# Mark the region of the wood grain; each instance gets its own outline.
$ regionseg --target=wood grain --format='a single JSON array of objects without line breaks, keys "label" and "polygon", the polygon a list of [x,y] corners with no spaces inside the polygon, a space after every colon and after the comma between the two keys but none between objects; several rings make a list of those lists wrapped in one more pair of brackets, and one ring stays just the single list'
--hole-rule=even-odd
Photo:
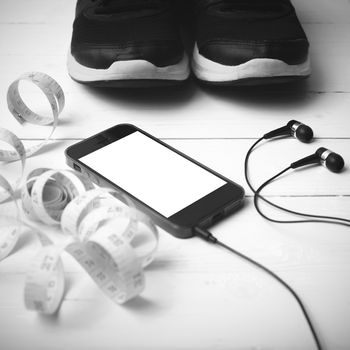
[{"label": "wood grain", "polygon": [[[72,143],[116,124],[126,122],[135,124],[247,188],[244,180],[243,163],[246,151],[254,141],[268,131],[296,119],[308,124],[314,129],[316,140],[308,145],[289,139],[268,142],[254,152],[251,158],[251,178],[254,184],[258,184],[297,159],[312,153],[320,146],[325,146],[343,155],[346,162],[350,162],[350,2],[346,0],[293,0],[311,44],[312,76],[306,82],[290,87],[276,87],[253,89],[211,89],[199,86],[194,80],[176,90],[119,90],[87,88],[72,81],[66,72],[66,59],[74,14],[75,1],[0,0],[0,126],[8,128],[20,136],[27,146],[38,142],[48,134],[50,127],[19,126],[7,110],[6,95],[8,85],[23,72],[37,70],[52,75],[62,86],[66,95],[66,105],[53,140],[36,156],[28,159],[26,171],[43,166],[65,168],[64,149]],[[197,239],[179,240],[162,231],[157,259],[146,272],[147,286],[142,296],[122,307],[114,305],[107,300],[71,257],[64,254],[67,290],[60,312],[52,317],[42,317],[26,310],[23,304],[23,285],[28,265],[41,247],[34,235],[24,232],[14,253],[0,264],[0,348],[6,350],[28,349],[142,349],[313,349],[314,345],[305,321],[297,305],[288,292],[260,271],[239,259]],[[316,224],[297,225],[277,225],[262,219],[254,209],[249,190],[244,208],[212,228],[212,232],[221,240],[275,271],[296,289],[307,306],[325,349],[349,349],[350,301],[350,233],[348,227]],[[350,175],[349,164],[342,174],[334,174],[321,167],[314,167],[289,174],[267,188],[265,194],[272,200],[291,209],[350,218]],[[26,102],[38,112],[46,112],[47,106],[39,90],[22,83],[21,90]],[[17,163],[0,163],[0,172],[13,182],[21,169]],[[48,228],[37,224],[57,242],[63,239],[57,228]],[[267,207],[263,207],[269,214],[283,219],[288,217]],[[13,211],[13,203],[0,204],[0,211]]]}]

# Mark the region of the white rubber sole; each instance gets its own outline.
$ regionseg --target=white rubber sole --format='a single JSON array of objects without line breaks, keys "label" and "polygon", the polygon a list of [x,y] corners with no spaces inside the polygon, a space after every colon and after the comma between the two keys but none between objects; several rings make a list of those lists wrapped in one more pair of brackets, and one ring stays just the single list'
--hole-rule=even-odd
[{"label": "white rubber sole", "polygon": [[69,51],[67,64],[69,75],[75,80],[82,82],[115,81],[130,80],[169,80],[182,81],[188,78],[190,73],[189,60],[186,54],[183,58],[178,64],[165,67],[158,67],[147,61],[143,60],[115,61],[108,69],[95,69],[84,66],[77,62]]},{"label": "white rubber sole", "polygon": [[308,77],[311,73],[309,57],[304,63],[297,65],[289,65],[281,60],[265,58],[253,59],[240,65],[232,66],[223,65],[219,63],[209,60],[200,54],[196,44],[193,53],[192,68],[194,73],[198,79],[209,82],[232,82],[246,79],[263,78],[292,77]]}]

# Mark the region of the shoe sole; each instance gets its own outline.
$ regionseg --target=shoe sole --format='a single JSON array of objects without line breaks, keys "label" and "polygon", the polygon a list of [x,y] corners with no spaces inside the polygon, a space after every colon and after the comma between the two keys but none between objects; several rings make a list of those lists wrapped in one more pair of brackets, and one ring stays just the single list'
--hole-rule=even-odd
[{"label": "shoe sole", "polygon": [[213,85],[261,85],[277,83],[287,83],[306,78],[311,74],[310,63],[309,57],[304,63],[296,65],[290,65],[280,60],[265,58],[252,59],[242,64],[234,66],[228,66],[209,60],[200,54],[196,45],[193,53],[192,68],[195,75],[201,82]]},{"label": "shoe sole", "polygon": [[189,60],[186,54],[183,58],[178,64],[164,67],[158,67],[151,63],[145,60],[138,60],[120,61],[114,62],[108,69],[96,69],[87,67],[77,62],[69,51],[67,64],[68,72],[71,78],[77,82],[89,85],[105,87],[107,86],[116,87],[141,87],[158,86],[177,85],[187,80],[190,74]]}]

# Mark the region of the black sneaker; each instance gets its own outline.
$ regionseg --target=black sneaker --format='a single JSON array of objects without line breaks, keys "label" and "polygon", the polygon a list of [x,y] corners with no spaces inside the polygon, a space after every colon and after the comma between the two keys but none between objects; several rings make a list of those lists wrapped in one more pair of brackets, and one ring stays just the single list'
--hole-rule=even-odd
[{"label": "black sneaker", "polygon": [[193,70],[197,78],[208,83],[219,84],[254,84],[291,81],[297,79],[304,78],[310,75],[310,63],[308,53],[309,43],[297,17],[294,8],[289,0],[194,0],[196,9],[196,43],[193,56]]},{"label": "black sneaker", "polygon": [[68,70],[71,77],[78,82],[105,86],[152,85],[152,83],[172,83],[181,82],[187,79],[189,75],[189,67],[188,58],[184,51],[174,7],[170,1],[164,0],[78,0],[77,5],[70,51],[68,59]]}]

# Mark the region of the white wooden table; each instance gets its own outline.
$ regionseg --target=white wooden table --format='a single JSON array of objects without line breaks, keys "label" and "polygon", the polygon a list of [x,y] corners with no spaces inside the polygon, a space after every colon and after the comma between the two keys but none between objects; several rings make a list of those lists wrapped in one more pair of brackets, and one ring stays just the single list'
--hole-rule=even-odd
[{"label": "white wooden table", "polygon": [[[75,6],[74,0],[0,0],[0,124],[18,134],[29,145],[47,136],[48,127],[18,126],[6,108],[6,93],[8,85],[23,72],[37,70],[52,75],[62,86],[66,95],[66,106],[59,126],[50,145],[28,161],[26,171],[39,167],[66,167],[63,152],[68,145],[118,123],[130,121],[246,187],[243,174],[243,160],[248,147],[265,132],[283,125],[290,119],[297,119],[313,127],[317,139],[309,146],[292,139],[271,142],[257,149],[251,160],[252,180],[257,184],[295,160],[312,153],[320,146],[325,146],[343,155],[349,165],[350,159],[350,6],[349,0],[294,0],[299,15],[311,42],[313,77],[300,87],[251,90],[215,89],[200,88],[193,82],[179,89],[127,91],[86,88],[68,78],[65,64]],[[313,349],[314,345],[310,332],[297,304],[288,292],[268,276],[240,259],[198,239],[179,240],[162,231],[158,256],[146,273],[147,286],[142,296],[124,306],[117,306],[107,300],[74,260],[64,257],[68,290],[58,315],[45,317],[26,310],[23,303],[24,278],[29,263],[40,247],[34,237],[24,234],[14,254],[0,263],[0,349],[160,349]],[[325,349],[350,349],[350,228],[331,225],[310,224],[300,225],[277,225],[264,221],[254,210],[251,192],[247,191],[247,200],[244,208],[211,230],[221,240],[269,267],[290,283],[303,298]],[[272,184],[265,192],[277,202],[296,209],[350,217],[350,168],[337,176],[322,167],[313,167],[307,170],[298,171]],[[24,86],[29,105],[41,112],[45,106],[39,90]],[[19,164],[0,164],[0,172],[13,180],[19,173]],[[54,237],[60,234],[53,229],[46,229]]]}]

